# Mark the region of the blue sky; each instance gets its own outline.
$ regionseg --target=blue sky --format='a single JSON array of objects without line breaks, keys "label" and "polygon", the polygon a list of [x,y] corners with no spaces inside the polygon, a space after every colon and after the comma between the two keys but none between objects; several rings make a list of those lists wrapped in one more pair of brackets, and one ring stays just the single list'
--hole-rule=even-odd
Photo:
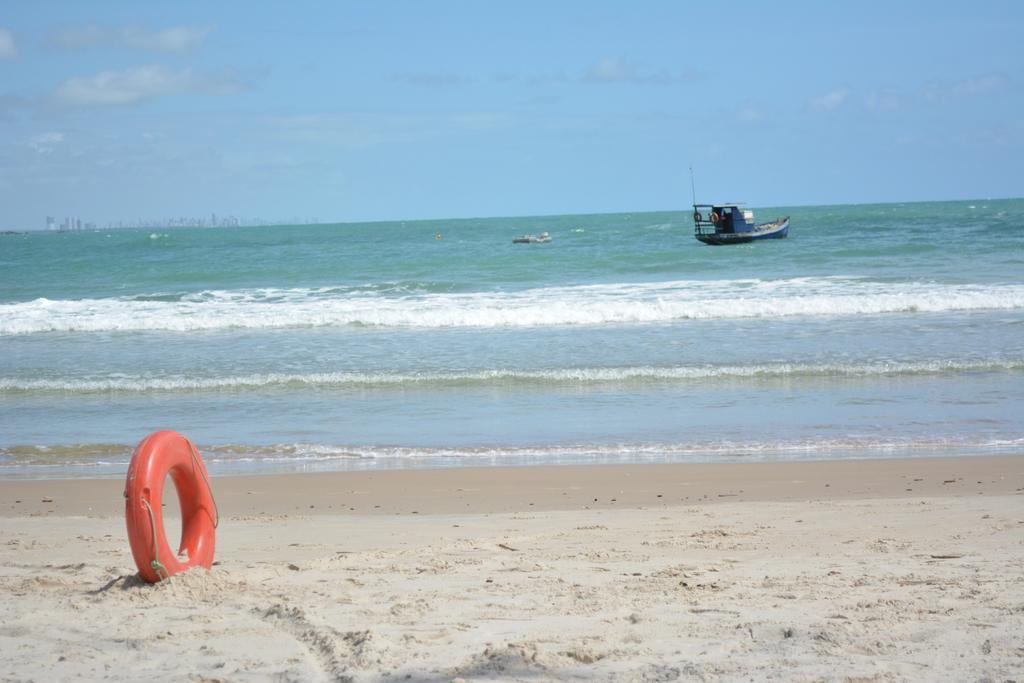
[{"label": "blue sky", "polygon": [[514,2],[381,2],[269,3],[9,2],[0,16],[0,229],[39,229],[46,215],[76,215],[93,222],[218,214],[252,218],[348,221],[685,209],[690,202],[689,165],[695,166],[698,200],[740,200],[766,206],[1024,196],[1024,2]]}]

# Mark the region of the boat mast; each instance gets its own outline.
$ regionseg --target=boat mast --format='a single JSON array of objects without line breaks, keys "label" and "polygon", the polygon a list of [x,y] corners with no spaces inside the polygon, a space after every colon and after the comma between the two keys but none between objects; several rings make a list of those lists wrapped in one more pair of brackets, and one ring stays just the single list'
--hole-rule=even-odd
[{"label": "boat mast", "polygon": [[691,189],[693,201],[693,205],[696,206],[695,190],[694,181],[694,175],[692,166],[691,164],[689,168],[691,179]]}]

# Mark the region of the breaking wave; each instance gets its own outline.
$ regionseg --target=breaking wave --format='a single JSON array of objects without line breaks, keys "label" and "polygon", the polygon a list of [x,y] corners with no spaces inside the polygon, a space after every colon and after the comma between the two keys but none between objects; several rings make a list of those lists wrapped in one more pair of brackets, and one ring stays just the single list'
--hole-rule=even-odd
[{"label": "breaking wave", "polygon": [[[732,440],[682,443],[634,443],[442,448],[399,446],[367,446],[306,443],[259,445],[230,444],[218,445],[196,444],[212,473],[219,474],[265,472],[325,471],[447,465],[492,466],[665,462],[786,461],[848,458],[946,456],[971,454],[1017,453],[1024,449],[1024,437],[997,438],[966,436],[945,438],[814,438],[765,442]],[[122,478],[135,446],[123,444],[79,444],[59,446],[17,446],[0,448],[0,478],[92,475]]]},{"label": "breaking wave", "polygon": [[647,323],[661,323],[684,320],[869,315],[904,313],[1024,309],[1024,284],[947,284],[920,282],[876,282],[858,278],[834,277],[757,280],[681,281],[547,287],[528,290],[463,293],[412,292],[403,294],[337,289],[270,289],[205,291],[187,295],[66,300],[41,299],[0,305],[0,336],[52,332],[177,331],[363,326],[423,329],[438,328],[478,328]]},{"label": "breaking wave", "polygon": [[65,393],[69,394],[234,391],[310,388],[323,389],[350,389],[493,385],[507,384],[558,385],[677,382],[723,379],[843,378],[923,375],[965,372],[1000,372],[1024,370],[1024,358],[1001,360],[935,360],[914,362],[814,363],[768,363],[749,365],[706,365],[659,367],[655,366],[541,369],[536,370],[502,369],[461,372],[369,373],[364,372],[272,373],[217,377],[165,376],[124,376],[50,380],[41,379],[0,378],[0,393]]}]

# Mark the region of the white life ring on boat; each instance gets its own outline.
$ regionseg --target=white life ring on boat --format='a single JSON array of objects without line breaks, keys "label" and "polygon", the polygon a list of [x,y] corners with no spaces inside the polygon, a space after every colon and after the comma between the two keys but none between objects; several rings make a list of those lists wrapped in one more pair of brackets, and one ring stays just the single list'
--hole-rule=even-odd
[{"label": "white life ring on boat", "polygon": [[717,225],[720,219],[720,217],[718,213],[714,211],[710,214],[710,219],[711,223]]},{"label": "white life ring on boat", "polygon": [[702,217],[700,211],[695,210],[693,216],[695,222],[700,222],[700,221]]}]

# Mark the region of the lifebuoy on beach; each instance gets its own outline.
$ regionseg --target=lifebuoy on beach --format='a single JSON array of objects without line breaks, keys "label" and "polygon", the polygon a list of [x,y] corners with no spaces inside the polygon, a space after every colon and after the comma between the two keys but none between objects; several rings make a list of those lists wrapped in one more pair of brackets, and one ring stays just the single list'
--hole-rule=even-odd
[{"label": "lifebuoy on beach", "polygon": [[[140,442],[133,454],[128,470],[124,492],[126,523],[131,550],[141,577],[149,583],[154,583],[190,568],[200,566],[209,569],[213,562],[218,514],[205,466],[199,453],[188,439],[175,431],[164,430],[152,433]],[[178,495],[182,518],[182,533],[178,553],[172,552],[165,534],[162,510],[164,486],[167,476],[172,479]]]},{"label": "lifebuoy on beach", "polygon": [[710,220],[712,223],[717,225],[720,219],[720,217],[718,213],[714,211],[710,214]]}]

